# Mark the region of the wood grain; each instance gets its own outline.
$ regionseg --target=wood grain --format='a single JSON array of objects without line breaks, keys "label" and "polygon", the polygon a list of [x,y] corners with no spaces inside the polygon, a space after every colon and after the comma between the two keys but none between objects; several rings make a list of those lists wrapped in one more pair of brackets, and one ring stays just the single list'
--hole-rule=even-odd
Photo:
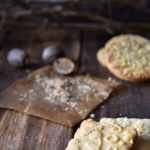
[{"label": "wood grain", "polygon": [[44,149],[43,150],[51,149],[53,146],[53,150],[57,150],[65,148],[69,140],[72,136],[73,135],[72,130],[72,128],[70,128],[57,124],[53,123],[49,121],[34,117],[25,115],[11,110],[6,110],[1,119],[0,126],[0,136],[1,140],[0,141],[0,145],[1,149],[6,150],[20,150],[24,149],[31,150],[35,149],[38,150]]},{"label": "wood grain", "polygon": [[26,130],[28,116],[23,114],[17,113],[13,111],[13,112],[9,110],[6,110],[5,113],[4,113],[0,123],[0,139],[1,137],[0,143],[1,149],[15,149],[13,148],[20,150],[22,146],[22,144]]},{"label": "wood grain", "polygon": [[[49,20],[49,24],[54,22],[55,28],[48,27],[38,21],[43,19],[44,16],[35,17],[31,17],[24,19],[17,20],[21,24],[11,25],[7,24],[6,29],[4,24],[0,26],[0,91],[2,91],[10,85],[10,84],[18,79],[23,77],[33,70],[34,70],[45,64],[34,66],[29,66],[25,68],[18,69],[10,66],[7,61],[7,54],[10,49],[17,47],[21,48],[29,52],[31,56],[39,62],[42,62],[41,58],[41,54],[44,47],[50,44],[58,44],[64,51],[66,56],[74,60],[78,66],[77,73],[88,74],[106,79],[109,77],[121,82],[124,87],[117,92],[113,94],[110,98],[94,111],[95,116],[94,120],[98,121],[102,117],[127,117],[150,118],[150,108],[149,110],[150,102],[149,98],[150,88],[150,81],[139,83],[131,83],[120,80],[114,76],[104,67],[99,64],[96,59],[96,53],[99,48],[103,47],[106,41],[116,34],[125,33],[135,33],[143,35],[150,39],[150,28],[140,23],[149,23],[150,21],[149,4],[147,7],[138,0],[130,1],[114,0],[90,1],[90,0],[74,2],[71,1],[67,3],[57,3],[58,7],[61,4],[68,9],[79,10],[85,12],[89,12],[119,21],[123,24],[127,22],[134,22],[134,26],[129,26],[120,30],[114,30],[107,24],[101,24],[94,21],[92,22],[83,16],[78,18],[73,16],[68,17],[66,16],[55,16],[54,14],[50,17],[46,16]],[[45,120],[31,116],[27,116],[18,112],[12,111],[13,110],[0,109],[0,149],[5,150],[64,150],[69,140],[73,137],[74,133],[80,124],[77,124],[74,128],[70,128]],[[35,3],[41,0],[32,0],[32,3],[27,3],[23,6],[8,2],[0,2],[0,12],[6,10],[13,11],[20,7],[26,9],[36,9],[52,7],[56,4],[47,2],[39,3]],[[66,24],[65,27],[57,26],[61,24]],[[2,20],[2,17],[0,17],[0,24]],[[33,22],[36,27],[32,26]],[[79,24],[79,28],[75,26]],[[138,24],[135,28],[136,22]]]}]

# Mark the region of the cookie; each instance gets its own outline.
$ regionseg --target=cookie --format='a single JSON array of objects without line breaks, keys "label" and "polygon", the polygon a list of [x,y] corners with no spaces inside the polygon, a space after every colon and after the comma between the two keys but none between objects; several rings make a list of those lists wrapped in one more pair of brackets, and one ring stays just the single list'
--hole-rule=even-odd
[{"label": "cookie", "polygon": [[106,66],[105,57],[105,48],[100,48],[102,49],[99,49],[96,56],[97,56],[97,60],[100,61],[98,62],[104,66]]},{"label": "cookie", "polygon": [[138,136],[134,147],[133,150],[150,150],[150,119],[139,119],[131,118],[133,119],[123,118],[115,118],[117,119],[109,118],[103,118],[99,121],[102,123],[107,123],[115,125],[113,124],[115,124],[119,125],[123,127],[132,127],[136,129],[138,134]]},{"label": "cookie", "polygon": [[150,41],[146,39],[143,37],[137,35],[133,35],[127,34],[128,35],[123,35],[117,36],[113,38],[109,41],[107,43],[105,46],[105,61],[108,68],[113,74],[122,79],[132,81],[141,81],[146,80],[150,78]]},{"label": "cookie", "polygon": [[118,125],[113,125],[105,123],[96,122],[90,119],[91,120],[87,120],[83,121],[80,127],[75,134],[74,138],[71,140],[70,141],[66,150],[130,150],[132,147],[137,134],[135,129],[133,128],[124,128]]}]

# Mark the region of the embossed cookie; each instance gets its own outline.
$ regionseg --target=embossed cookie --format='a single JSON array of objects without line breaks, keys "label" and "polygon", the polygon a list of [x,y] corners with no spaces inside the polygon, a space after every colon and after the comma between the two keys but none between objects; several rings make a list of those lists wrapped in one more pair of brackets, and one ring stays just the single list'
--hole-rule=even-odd
[{"label": "embossed cookie", "polygon": [[127,34],[128,35],[123,35],[117,36],[113,38],[109,41],[107,43],[105,46],[105,61],[108,68],[113,74],[122,79],[132,81],[141,81],[146,80],[150,78],[150,41],[146,39],[143,37],[137,35],[133,35]]},{"label": "embossed cookie", "polygon": [[113,125],[104,123],[96,122],[92,120],[85,120],[87,121],[83,121],[80,127],[75,134],[74,138],[71,140],[70,141],[66,150],[129,150],[132,148],[136,135],[136,130],[133,128],[124,128],[118,125]]},{"label": "embossed cookie", "polygon": [[123,127],[132,127],[136,129],[138,134],[138,136],[134,147],[133,150],[150,150],[150,119],[139,119],[131,118],[133,119],[123,118],[115,118],[117,119],[109,118],[103,118],[99,121],[102,123],[105,123],[114,124],[112,125],[117,124]]}]

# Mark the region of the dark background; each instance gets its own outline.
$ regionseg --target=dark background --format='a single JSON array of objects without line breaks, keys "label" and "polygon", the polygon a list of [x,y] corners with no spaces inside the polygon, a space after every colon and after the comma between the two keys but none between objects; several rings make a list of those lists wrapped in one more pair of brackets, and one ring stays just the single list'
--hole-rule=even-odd
[{"label": "dark background", "polygon": [[[130,33],[142,35],[150,39],[150,0],[100,0],[62,1],[42,1],[38,0],[14,1],[8,0],[6,1],[0,1],[0,91],[2,91],[15,81],[23,77],[32,71],[44,65],[41,59],[41,54],[44,47],[48,45],[57,45],[64,50],[66,56],[72,59],[76,64],[77,68],[76,73],[79,74],[90,74],[90,75],[106,79],[110,77],[122,83],[123,88],[111,95],[111,97],[94,111],[95,116],[94,120],[98,121],[102,117],[125,117],[150,118],[150,82],[148,81],[140,83],[132,83],[120,80],[114,76],[105,68],[98,63],[96,59],[96,52],[112,37],[119,34]],[[73,128],[69,128],[49,121],[30,116],[25,117],[25,116],[14,111],[4,109],[0,109],[0,148],[4,150],[6,149],[19,150],[31,150],[35,149],[52,150],[63,150],[66,146],[70,138],[72,138],[79,124]],[[15,68],[9,65],[6,58],[9,50],[16,47],[25,49],[39,64],[38,65],[30,66],[23,68]]]}]

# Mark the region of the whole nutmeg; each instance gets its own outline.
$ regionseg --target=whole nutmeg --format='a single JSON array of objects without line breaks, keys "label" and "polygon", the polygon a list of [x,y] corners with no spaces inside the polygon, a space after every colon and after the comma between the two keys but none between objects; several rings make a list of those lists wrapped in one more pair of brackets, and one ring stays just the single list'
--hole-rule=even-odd
[{"label": "whole nutmeg", "polygon": [[57,58],[60,53],[60,50],[55,46],[49,46],[45,48],[44,49],[42,54],[42,58],[45,63],[51,63]]},{"label": "whole nutmeg", "polygon": [[15,48],[13,49],[8,52],[7,59],[10,65],[17,67],[21,67],[25,65],[28,58],[29,58],[25,51],[21,49],[17,48]]},{"label": "whole nutmeg", "polygon": [[72,73],[75,69],[75,65],[73,61],[71,59],[64,57],[62,58],[60,58],[54,61],[53,66],[54,71],[59,74],[64,75],[68,75]]}]

